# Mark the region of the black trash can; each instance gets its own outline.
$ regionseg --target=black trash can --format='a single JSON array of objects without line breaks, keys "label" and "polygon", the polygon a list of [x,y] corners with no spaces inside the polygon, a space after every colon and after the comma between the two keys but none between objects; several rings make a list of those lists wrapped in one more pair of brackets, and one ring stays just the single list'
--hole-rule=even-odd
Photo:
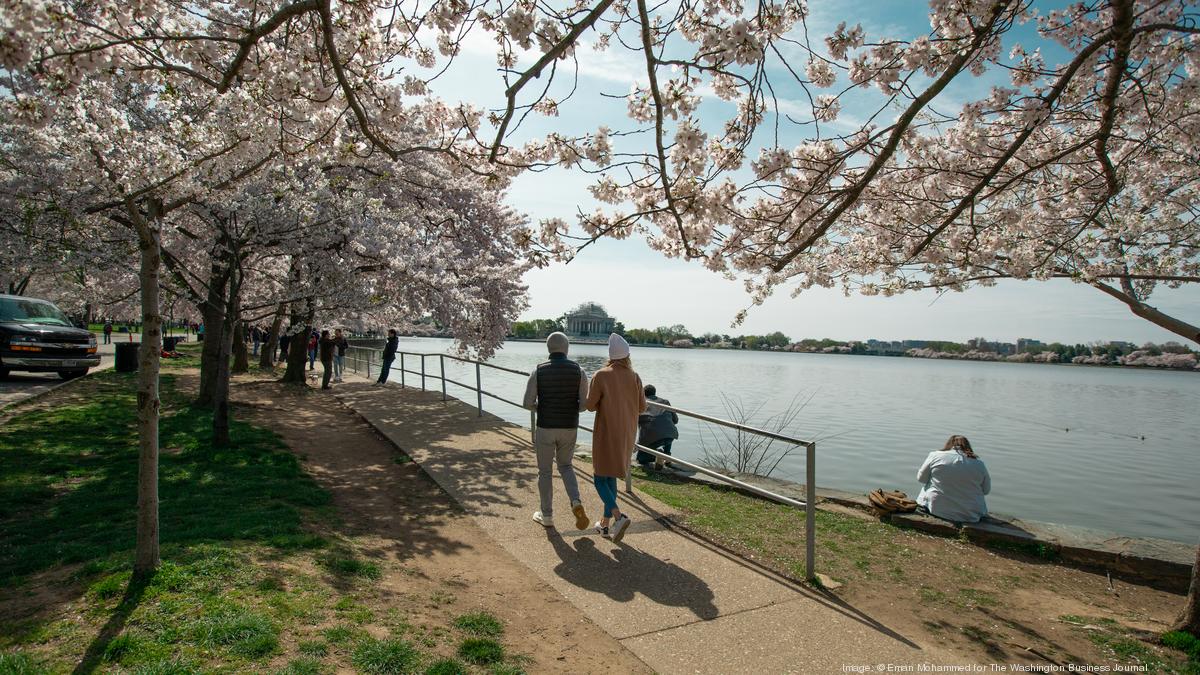
[{"label": "black trash can", "polygon": [[181,336],[163,336],[163,350],[170,352],[175,351],[178,343],[185,339]]},{"label": "black trash can", "polygon": [[133,372],[137,371],[138,363],[138,350],[140,347],[140,343],[134,342],[119,342],[115,344],[115,370],[119,372]]}]

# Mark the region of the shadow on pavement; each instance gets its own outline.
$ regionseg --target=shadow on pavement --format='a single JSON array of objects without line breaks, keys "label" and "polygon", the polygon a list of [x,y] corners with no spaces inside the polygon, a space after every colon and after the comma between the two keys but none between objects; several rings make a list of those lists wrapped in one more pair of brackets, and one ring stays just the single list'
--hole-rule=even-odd
[{"label": "shadow on pavement", "polygon": [[685,607],[702,620],[715,619],[719,613],[714,603],[714,593],[703,580],[676,564],[660,560],[630,547],[614,548],[611,557],[597,549],[595,542],[589,537],[578,537],[570,546],[557,531],[548,528],[545,533],[561,562],[553,568],[556,574],[571,584],[583,589],[603,594],[617,602],[630,602],[640,593],[658,605]]}]

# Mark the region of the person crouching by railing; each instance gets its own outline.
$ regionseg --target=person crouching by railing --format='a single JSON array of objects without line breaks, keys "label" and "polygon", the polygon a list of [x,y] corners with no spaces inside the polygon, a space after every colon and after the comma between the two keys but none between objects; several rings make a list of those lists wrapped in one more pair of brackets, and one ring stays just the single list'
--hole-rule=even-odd
[{"label": "person crouching by railing", "polygon": [[639,415],[646,410],[647,404],[640,378],[632,368],[628,343],[616,333],[609,335],[609,362],[594,374],[587,400],[587,410],[596,412],[592,454],[594,484],[604,504],[603,517],[594,527],[603,536],[610,536],[614,542],[620,542],[630,524],[630,519],[620,511],[617,502],[617,477],[624,477],[629,469],[632,451],[635,444]]},{"label": "person crouching by railing", "polygon": [[578,364],[567,358],[569,343],[567,336],[559,331],[548,335],[546,343],[549,354],[549,361],[539,364],[529,376],[523,402],[524,408],[537,411],[534,443],[538,473],[539,509],[532,514],[532,519],[547,528],[553,528],[553,466],[557,464],[561,481],[568,497],[578,530],[585,530],[591,524],[581,501],[577,479],[572,462],[577,440],[579,412],[583,410],[588,396],[589,383],[587,375]]},{"label": "person crouching by railing", "polygon": [[973,450],[967,438],[959,434],[950,437],[942,450],[929,453],[917,475],[917,481],[923,485],[916,502],[930,514],[943,519],[961,523],[975,523],[988,514],[985,497],[990,492],[991,482],[986,466]]},{"label": "person crouching by railing", "polygon": [[[639,416],[638,444],[670,455],[673,441],[679,437],[677,427],[679,415],[656,404],[670,405],[669,400],[657,397],[655,385],[645,385],[644,391],[647,402],[647,411]],[[648,470],[652,463],[656,470],[660,470],[665,466],[671,466],[669,462],[638,449],[636,460],[643,468]]]}]

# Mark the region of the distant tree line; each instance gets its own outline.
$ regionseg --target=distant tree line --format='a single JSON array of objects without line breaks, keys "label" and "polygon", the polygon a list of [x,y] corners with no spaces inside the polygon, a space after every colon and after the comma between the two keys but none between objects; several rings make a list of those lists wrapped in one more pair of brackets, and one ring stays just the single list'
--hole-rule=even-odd
[{"label": "distant tree line", "polygon": [[[1056,342],[1046,344],[1028,338],[1011,343],[974,338],[963,343],[937,340],[853,341],[808,338],[796,341],[779,331],[763,335],[732,335],[709,332],[696,335],[681,324],[653,328],[628,328],[618,321],[613,329],[632,344],[687,348],[737,349],[916,357],[920,358],[1138,366],[1197,369],[1200,355],[1180,343],[1171,341],[1162,344],[1146,343],[1140,346],[1127,342],[1102,342],[1067,344]],[[523,339],[543,339],[552,332],[564,330],[565,317],[513,322],[509,337]]]}]

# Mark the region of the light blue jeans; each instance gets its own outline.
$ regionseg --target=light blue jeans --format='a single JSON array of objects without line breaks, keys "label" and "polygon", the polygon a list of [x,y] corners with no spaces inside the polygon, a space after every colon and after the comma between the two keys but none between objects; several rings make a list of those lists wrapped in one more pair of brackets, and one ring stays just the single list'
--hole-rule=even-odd
[{"label": "light blue jeans", "polygon": [[333,361],[333,376],[339,379],[343,377],[345,356],[343,355],[335,354]]}]

